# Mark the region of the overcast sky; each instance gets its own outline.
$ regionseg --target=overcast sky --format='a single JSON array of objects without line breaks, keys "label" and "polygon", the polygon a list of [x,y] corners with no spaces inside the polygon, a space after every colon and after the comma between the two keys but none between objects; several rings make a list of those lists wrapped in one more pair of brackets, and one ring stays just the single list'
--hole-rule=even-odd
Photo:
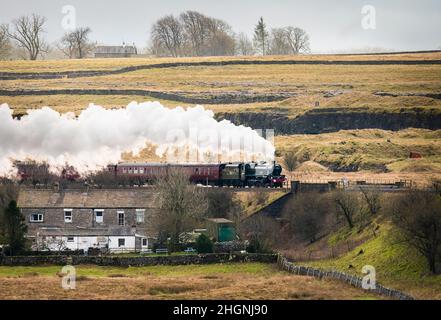
[{"label": "overcast sky", "polygon": [[[73,5],[76,11],[76,26],[90,26],[93,31],[91,38],[103,44],[114,45],[133,42],[140,47],[146,47],[148,40],[151,26],[157,18],[167,14],[178,14],[186,10],[194,10],[226,21],[232,26],[235,32],[244,32],[251,36],[255,25],[259,17],[263,15],[268,27],[278,27],[291,25],[303,28],[310,34],[312,52],[325,52],[348,51],[366,48],[381,48],[391,50],[420,50],[437,49],[441,47],[441,0],[339,0],[332,3],[328,0],[307,1],[287,0],[121,0],[43,0],[39,1],[23,0],[0,0],[0,23],[6,23],[23,14],[37,13],[47,17],[46,37],[49,42],[59,39],[65,31],[61,24],[63,17],[62,8],[66,5]],[[376,29],[362,29],[362,8],[365,4],[374,6],[376,13]]]}]

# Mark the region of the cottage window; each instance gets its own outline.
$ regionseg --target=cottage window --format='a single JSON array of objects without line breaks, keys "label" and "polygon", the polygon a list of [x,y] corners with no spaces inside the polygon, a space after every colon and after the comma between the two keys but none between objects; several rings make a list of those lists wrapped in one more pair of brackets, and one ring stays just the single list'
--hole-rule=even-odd
[{"label": "cottage window", "polygon": [[30,222],[43,222],[43,214],[31,214],[30,218]]},{"label": "cottage window", "polygon": [[139,223],[144,223],[145,219],[145,209],[136,209],[136,222]]},{"label": "cottage window", "polygon": [[123,238],[119,238],[118,241],[118,247],[124,247],[125,245],[125,239]]},{"label": "cottage window", "polygon": [[74,237],[67,237],[67,242],[74,242]]},{"label": "cottage window", "polygon": [[64,209],[64,219],[65,223],[71,223],[72,221],[72,209]]},{"label": "cottage window", "polygon": [[96,209],[94,210],[95,214],[95,219],[96,223],[103,223],[103,211],[105,210],[101,209]]},{"label": "cottage window", "polygon": [[147,238],[142,238],[142,246],[147,246],[148,245]]},{"label": "cottage window", "polygon": [[125,216],[124,211],[119,211],[117,212],[118,216],[118,225],[123,226],[125,225]]}]

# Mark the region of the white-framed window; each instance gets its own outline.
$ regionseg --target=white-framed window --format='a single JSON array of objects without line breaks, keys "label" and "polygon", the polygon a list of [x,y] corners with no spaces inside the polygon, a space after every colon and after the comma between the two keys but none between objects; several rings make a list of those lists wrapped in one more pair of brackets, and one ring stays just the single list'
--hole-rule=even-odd
[{"label": "white-framed window", "polygon": [[136,209],[136,223],[144,223],[145,219],[145,209]]},{"label": "white-framed window", "polygon": [[30,215],[30,222],[43,222],[44,218],[44,214],[34,213]]},{"label": "white-framed window", "polygon": [[118,241],[118,247],[124,247],[125,245],[125,239],[123,238],[119,238]]},{"label": "white-framed window", "polygon": [[64,209],[64,222],[67,223],[72,223],[72,209]]},{"label": "white-framed window", "polygon": [[148,246],[148,243],[147,238],[142,238],[142,246],[145,246],[143,247]]},{"label": "white-framed window", "polygon": [[67,237],[67,242],[74,242],[74,237]]},{"label": "white-framed window", "polygon": [[118,212],[117,210],[118,225],[123,226],[125,225],[125,214],[123,210],[119,210]]},{"label": "white-framed window", "polygon": [[96,223],[103,223],[103,214],[104,210],[102,209],[94,209],[95,219]]}]

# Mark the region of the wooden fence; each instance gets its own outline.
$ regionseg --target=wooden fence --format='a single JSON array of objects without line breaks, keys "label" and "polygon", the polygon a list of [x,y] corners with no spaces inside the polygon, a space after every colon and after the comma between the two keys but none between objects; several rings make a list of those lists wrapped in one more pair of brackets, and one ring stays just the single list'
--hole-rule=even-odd
[{"label": "wooden fence", "polygon": [[286,258],[279,254],[277,258],[277,263],[281,269],[286,271],[298,275],[303,275],[315,277],[320,279],[325,278],[333,279],[345,282],[355,287],[360,288],[369,292],[373,292],[379,294],[387,296],[394,299],[403,300],[414,300],[413,297],[397,290],[392,289],[388,288],[376,283],[376,288],[367,290],[362,288],[362,278],[352,275],[337,271],[324,271],[315,268],[295,265],[294,263],[288,261]]}]

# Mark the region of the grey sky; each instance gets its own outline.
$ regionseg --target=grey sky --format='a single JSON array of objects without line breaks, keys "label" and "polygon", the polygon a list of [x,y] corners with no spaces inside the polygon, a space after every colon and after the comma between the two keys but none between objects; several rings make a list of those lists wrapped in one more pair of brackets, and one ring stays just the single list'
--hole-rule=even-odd
[{"label": "grey sky", "polygon": [[[290,25],[302,27],[310,34],[312,51],[317,52],[329,52],[359,49],[368,47],[398,50],[413,50],[436,49],[441,46],[441,0],[341,0],[333,2],[324,0],[311,1],[283,0],[264,1],[260,0],[124,0],[43,0],[39,1],[23,0],[0,0],[0,23],[6,23],[20,15],[36,12],[47,17],[46,38],[51,42],[60,38],[64,32],[61,23],[63,16],[61,10],[64,5],[73,5],[76,10],[76,26],[89,26],[93,29],[92,39],[104,44],[120,44],[124,41],[128,43],[134,42],[141,47],[146,46],[153,21],[166,14],[178,14],[183,11],[191,9],[227,21],[237,33],[242,31],[252,36],[254,26],[259,17],[263,15],[268,27],[278,27]],[[364,30],[361,26],[361,9],[364,5],[373,5],[376,10],[376,30]]]}]

